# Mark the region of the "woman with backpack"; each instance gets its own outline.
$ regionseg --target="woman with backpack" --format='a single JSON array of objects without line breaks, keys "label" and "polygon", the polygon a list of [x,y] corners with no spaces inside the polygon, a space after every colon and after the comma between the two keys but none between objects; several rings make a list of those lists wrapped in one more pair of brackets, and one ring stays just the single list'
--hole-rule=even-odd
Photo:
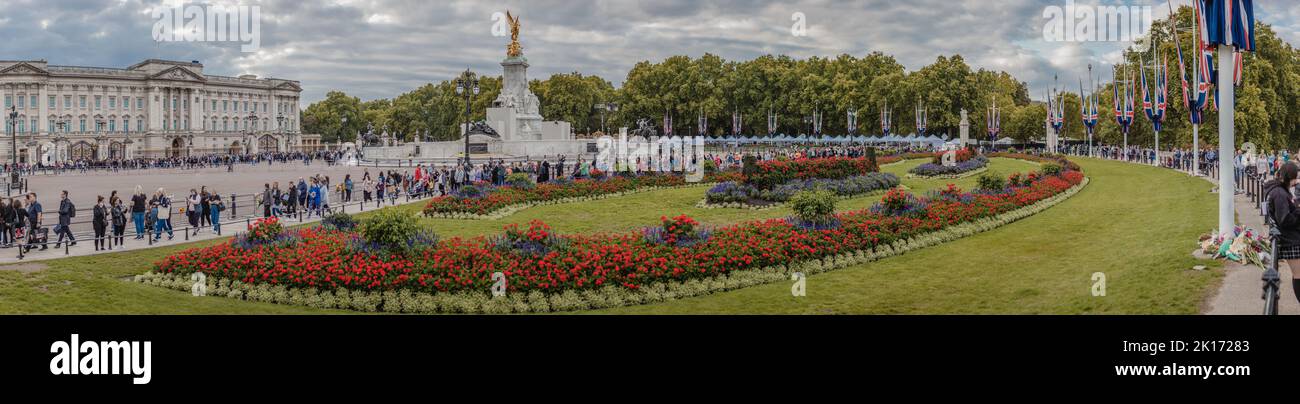
[{"label": "woman with backpack", "polygon": [[210,215],[210,219],[213,229],[216,234],[220,234],[221,232],[220,214],[224,209],[224,205],[219,195],[215,192],[210,195],[208,202],[209,204],[208,214]]}]

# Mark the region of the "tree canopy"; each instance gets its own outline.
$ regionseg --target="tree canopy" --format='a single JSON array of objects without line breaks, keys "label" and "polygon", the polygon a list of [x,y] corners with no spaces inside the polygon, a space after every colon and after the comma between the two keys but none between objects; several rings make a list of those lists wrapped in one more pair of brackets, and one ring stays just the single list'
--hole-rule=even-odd
[{"label": "tree canopy", "polygon": [[[730,61],[708,53],[697,58],[674,56],[658,62],[642,61],[633,66],[619,89],[603,78],[572,72],[528,83],[540,100],[544,118],[571,122],[576,133],[600,131],[602,113],[593,106],[616,101],[621,109],[605,114],[608,128],[632,127],[638,119],[650,119],[658,125],[665,114],[672,114],[678,134],[694,133],[700,113],[707,117],[710,136],[730,135],[733,111],[742,115],[743,135],[766,135],[768,113],[778,115],[778,133],[795,134],[811,132],[807,121],[816,111],[823,115],[823,134],[845,134],[849,109],[858,111],[858,134],[880,134],[879,112],[886,106],[893,112],[893,133],[915,132],[914,109],[923,104],[928,114],[928,134],[957,137],[962,109],[968,110],[972,138],[983,138],[987,109],[995,99],[1002,112],[1003,135],[1021,141],[1043,138],[1046,109],[1042,102],[1031,102],[1030,93],[1046,95],[1046,89],[1031,89],[1007,72],[971,68],[961,55],[938,56],[932,63],[910,73],[890,55],[874,52],[861,57],[845,54],[830,58],[815,57],[799,60],[771,54],[746,61]],[[430,83],[393,98],[362,102],[337,90],[302,111],[305,131],[322,135],[325,142],[350,141],[369,124],[409,141],[426,132],[432,140],[457,140],[466,109],[464,98],[455,94],[454,77],[435,84]],[[1236,94],[1237,140],[1251,141],[1266,149],[1300,146],[1296,130],[1300,120],[1300,65],[1297,52],[1277,36],[1270,26],[1260,23],[1257,28],[1257,53],[1244,55],[1245,77]],[[1135,71],[1140,57],[1150,63],[1152,53],[1148,49],[1153,40],[1169,65],[1169,105],[1161,138],[1161,146],[1191,146],[1191,130],[1183,100],[1170,20],[1156,21],[1148,35],[1124,53],[1123,71]],[[1089,87],[1085,66],[1080,66],[1078,77],[1062,77],[1065,107],[1065,139],[1087,139],[1081,120],[1077,78]],[[1118,145],[1123,139],[1113,118],[1112,84],[1100,85],[1098,140]],[[502,77],[481,74],[480,90],[469,109],[472,121],[485,119],[486,109],[500,92]],[[1129,134],[1129,144],[1150,145],[1155,141],[1152,125],[1141,112],[1139,99],[1139,114]],[[1217,111],[1206,111],[1202,133],[1217,133]],[[1191,64],[1191,32],[1178,30],[1187,63]],[[1175,16],[1179,26],[1191,26],[1191,7],[1182,7]],[[1202,136],[1201,144],[1212,145],[1218,136]],[[1109,73],[1102,72],[1102,80],[1110,82]]]}]

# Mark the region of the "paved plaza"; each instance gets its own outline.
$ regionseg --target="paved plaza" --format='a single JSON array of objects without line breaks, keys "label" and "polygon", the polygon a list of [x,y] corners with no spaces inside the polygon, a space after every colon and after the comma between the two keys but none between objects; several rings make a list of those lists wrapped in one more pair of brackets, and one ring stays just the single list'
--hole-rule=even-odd
[{"label": "paved plaza", "polygon": [[[52,228],[57,222],[57,211],[60,191],[68,190],[79,211],[72,227],[80,242],[66,251],[33,252],[21,260],[26,261],[58,258],[70,255],[86,255],[95,253],[91,239],[91,211],[99,194],[108,197],[115,189],[127,203],[136,186],[140,185],[148,196],[159,188],[164,188],[173,199],[173,213],[172,223],[177,235],[173,241],[167,242],[164,235],[163,243],[173,244],[187,239],[181,230],[189,225],[184,215],[177,214],[190,190],[205,186],[211,191],[220,192],[227,204],[227,209],[222,215],[222,221],[229,223],[224,230],[227,237],[232,231],[241,231],[249,218],[260,216],[261,210],[252,205],[250,195],[260,191],[265,184],[279,181],[283,190],[289,182],[315,175],[329,176],[332,184],[341,184],[346,175],[352,175],[355,184],[354,203],[342,207],[337,194],[331,194],[332,207],[351,213],[363,211],[359,203],[362,199],[362,178],[368,170],[373,178],[385,170],[409,171],[411,167],[361,167],[337,165],[331,166],[319,161],[309,165],[298,162],[255,165],[238,164],[231,173],[224,166],[195,169],[166,169],[71,172],[60,174],[39,174],[27,176],[29,191],[37,193],[47,215],[43,222],[46,227],[51,229],[51,242],[55,241]],[[127,223],[125,248],[134,249],[151,247],[145,240],[134,240],[135,228],[134,223]],[[2,249],[0,253],[0,263],[19,262],[16,249]],[[192,236],[188,240],[198,240],[216,237],[209,229],[196,237]],[[238,194],[237,205],[232,209],[229,203],[231,193]],[[289,224],[299,224],[297,217],[288,220]],[[372,203],[363,210],[372,210],[378,206]],[[397,200],[400,205],[408,201],[405,197]],[[309,223],[315,219],[305,219],[302,223]]]},{"label": "paved plaza", "polygon": [[320,161],[309,166],[299,162],[254,165],[246,164],[235,165],[233,172],[227,172],[226,167],[213,167],[198,169],[166,169],[105,171],[69,172],[62,174],[40,174],[27,176],[29,190],[38,193],[41,202],[47,207],[58,201],[58,193],[67,189],[78,208],[87,209],[93,206],[96,195],[108,196],[114,189],[126,200],[138,184],[150,195],[159,188],[163,188],[174,198],[180,198],[188,195],[190,189],[206,186],[210,192],[214,191],[227,196],[232,193],[247,194],[261,191],[264,184],[278,181],[282,184],[315,175],[329,176],[332,184],[341,183],[346,175],[351,174],[359,184],[365,171],[369,170],[373,175],[384,169],[340,166],[329,166]]}]

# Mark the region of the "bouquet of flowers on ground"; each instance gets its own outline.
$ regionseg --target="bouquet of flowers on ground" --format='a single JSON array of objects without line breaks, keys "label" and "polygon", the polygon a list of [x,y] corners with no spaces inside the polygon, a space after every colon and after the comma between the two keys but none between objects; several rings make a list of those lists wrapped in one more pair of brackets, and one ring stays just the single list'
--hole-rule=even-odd
[{"label": "bouquet of flowers on ground", "polygon": [[1267,265],[1270,259],[1271,244],[1265,235],[1250,229],[1237,226],[1230,237],[1208,233],[1200,237],[1202,252],[1216,259],[1225,259],[1249,265],[1256,265],[1263,268]]}]

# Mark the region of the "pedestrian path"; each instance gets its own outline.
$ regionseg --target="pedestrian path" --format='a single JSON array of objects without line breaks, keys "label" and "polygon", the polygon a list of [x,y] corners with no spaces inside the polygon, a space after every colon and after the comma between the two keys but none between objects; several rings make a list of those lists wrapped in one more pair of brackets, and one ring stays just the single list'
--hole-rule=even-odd
[{"label": "pedestrian path", "polygon": [[[1229,261],[1224,264],[1225,277],[1217,293],[1210,301],[1203,313],[1213,315],[1259,315],[1263,313],[1262,268]],[[1238,194],[1235,199],[1237,221],[1241,226],[1259,231],[1267,231],[1263,219],[1255,205],[1246,194]],[[1279,269],[1282,280],[1279,313],[1283,315],[1300,315],[1300,305],[1293,291],[1291,281],[1292,277],[1290,269],[1282,265]]]}]

